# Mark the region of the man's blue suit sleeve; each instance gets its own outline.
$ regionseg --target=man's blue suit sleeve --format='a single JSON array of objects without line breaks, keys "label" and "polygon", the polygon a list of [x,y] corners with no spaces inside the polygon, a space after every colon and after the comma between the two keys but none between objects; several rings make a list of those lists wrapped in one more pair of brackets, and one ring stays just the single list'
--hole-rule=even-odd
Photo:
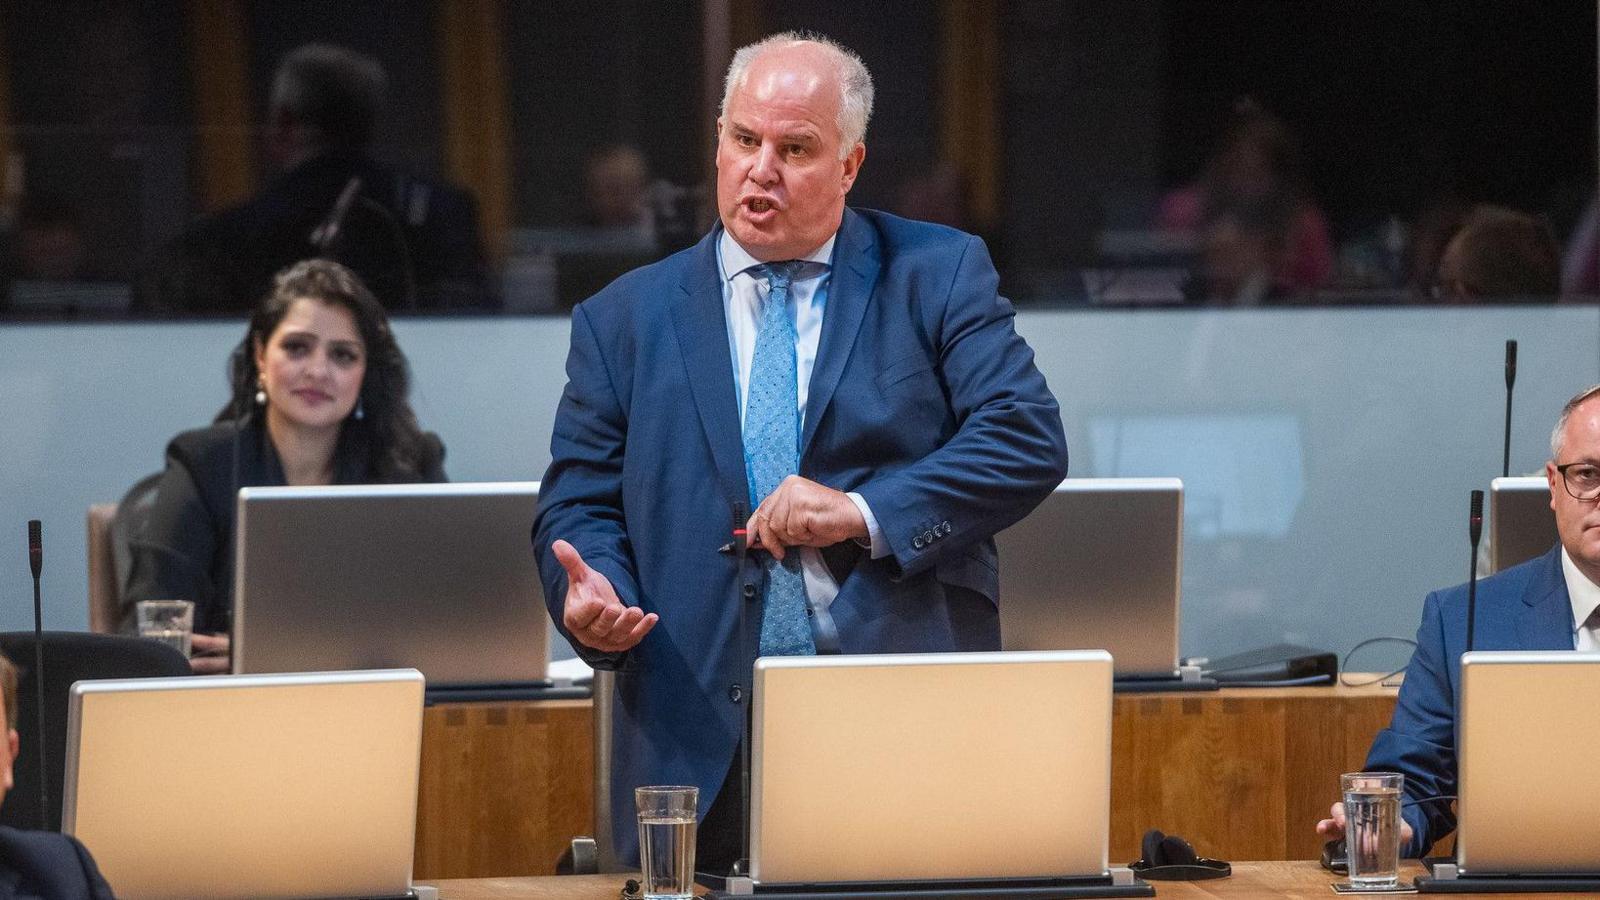
[{"label": "man's blue suit sleeve", "polygon": [[[981,239],[969,237],[943,303],[931,305],[935,318],[930,323],[938,373],[959,429],[942,447],[911,465],[877,476],[857,488],[877,518],[902,575],[910,575],[934,565],[942,555],[991,536],[1028,514],[1067,474],[1067,449],[1058,405],[1034,362],[1033,352],[1014,329],[1015,310],[998,292],[998,277]],[[932,542],[916,538],[931,532],[943,538]]]},{"label": "man's blue suit sleeve", "polygon": [[[1407,668],[1391,725],[1376,736],[1364,767],[1369,771],[1391,771],[1405,774],[1405,795],[1409,801],[1456,794],[1455,700],[1445,642],[1442,598],[1439,591],[1428,594],[1417,636],[1417,647]],[[1456,822],[1450,801],[1413,803],[1401,812],[1414,831],[1412,841],[1401,849],[1405,857],[1423,857],[1437,840],[1454,830]]]},{"label": "man's blue suit sleeve", "polygon": [[631,549],[622,516],[622,471],[627,434],[627,420],[615,389],[613,377],[583,304],[573,309],[569,355],[566,366],[568,381],[557,410],[552,439],[552,465],[541,487],[540,504],[532,535],[546,600],[553,622],[582,659],[597,669],[617,668],[625,654],[606,653],[584,646],[564,627],[562,614],[567,587],[567,575],[550,548],[555,539],[570,541],[588,565],[608,578],[623,603],[635,606],[639,593]]}]

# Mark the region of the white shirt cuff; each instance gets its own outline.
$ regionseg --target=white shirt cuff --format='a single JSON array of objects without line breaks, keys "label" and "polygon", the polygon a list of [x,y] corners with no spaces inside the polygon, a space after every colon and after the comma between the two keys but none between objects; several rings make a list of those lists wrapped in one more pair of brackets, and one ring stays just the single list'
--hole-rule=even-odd
[{"label": "white shirt cuff", "polygon": [[869,541],[864,544],[870,548],[870,558],[875,559],[882,558],[890,554],[890,549],[883,536],[878,522],[864,499],[859,493],[849,492],[845,495],[855,504],[864,519],[868,531]]}]

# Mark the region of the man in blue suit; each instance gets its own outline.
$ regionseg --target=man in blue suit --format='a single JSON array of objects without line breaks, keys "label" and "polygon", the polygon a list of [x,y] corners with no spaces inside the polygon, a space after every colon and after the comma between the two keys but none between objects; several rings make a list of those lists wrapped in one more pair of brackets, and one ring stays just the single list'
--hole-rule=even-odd
[{"label": "man in blue suit", "polygon": [[[0,826],[0,900],[110,900],[114,896],[86,848],[73,837],[49,831],[27,831]],[[20,749],[17,722],[17,671],[9,659],[0,654],[0,694],[4,707],[0,714],[5,724],[6,739],[0,750],[0,802],[13,784],[13,765]]]},{"label": "man in blue suit", "polygon": [[[1565,406],[1551,435],[1551,457],[1546,472],[1560,543],[1544,555],[1480,581],[1477,588],[1473,648],[1480,650],[1600,650],[1600,385],[1577,394]],[[1460,655],[1466,650],[1467,585],[1461,585],[1427,596],[1414,654],[1408,666],[1391,726],[1378,734],[1364,766],[1367,771],[1391,771],[1405,774],[1405,795],[1412,800],[1456,795],[1456,719],[1459,696]],[[1420,857],[1457,825],[1450,802],[1414,802],[1402,810],[1402,855]],[[1334,804],[1331,817],[1318,823],[1318,832],[1330,838],[1342,837],[1346,818],[1342,804]]]},{"label": "man in blue suit", "polygon": [[[816,651],[812,623],[832,619],[842,652],[994,650],[999,647],[997,557],[992,536],[1030,511],[1066,474],[1066,448],[1057,404],[1019,335],[982,241],[958,231],[844,206],[863,159],[873,83],[856,55],[826,39],[783,33],[740,50],[730,65],[717,133],[719,227],[693,248],[628,274],[574,309],[566,388],[558,410],[533,538],[551,616],[587,662],[618,670],[612,805],[615,842],[623,859],[637,852],[631,789],[644,783],[699,785],[701,869],[725,868],[737,855],[739,798],[736,751],[745,729],[753,657]],[[754,550],[744,563],[727,546],[743,527]]]}]

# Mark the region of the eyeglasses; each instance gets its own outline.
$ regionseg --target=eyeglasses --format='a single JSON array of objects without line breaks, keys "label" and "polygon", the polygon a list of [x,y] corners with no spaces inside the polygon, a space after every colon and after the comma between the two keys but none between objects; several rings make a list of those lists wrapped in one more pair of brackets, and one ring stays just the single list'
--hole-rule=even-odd
[{"label": "eyeglasses", "polygon": [[1561,474],[1566,491],[1574,498],[1581,501],[1593,501],[1600,497],[1600,466],[1583,461],[1556,466],[1556,470]]}]

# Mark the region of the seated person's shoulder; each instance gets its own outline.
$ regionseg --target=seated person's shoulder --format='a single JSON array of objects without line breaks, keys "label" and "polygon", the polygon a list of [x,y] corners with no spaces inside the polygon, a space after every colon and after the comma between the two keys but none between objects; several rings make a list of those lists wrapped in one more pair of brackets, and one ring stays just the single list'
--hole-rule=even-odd
[{"label": "seated person's shoulder", "polygon": [[87,850],[73,837],[54,832],[23,830],[0,826],[0,869],[8,870],[20,879],[19,887],[43,897],[75,897],[96,898],[113,896]]},{"label": "seated person's shoulder", "polygon": [[446,450],[441,438],[434,432],[423,432],[422,439],[423,448],[419,467],[425,480],[432,482],[440,482],[449,481],[443,470],[443,465],[446,454]]},{"label": "seated person's shoulder", "polygon": [[178,433],[168,444],[167,455],[169,461],[176,462],[193,469],[203,470],[217,464],[230,463],[238,431],[230,422]]}]

